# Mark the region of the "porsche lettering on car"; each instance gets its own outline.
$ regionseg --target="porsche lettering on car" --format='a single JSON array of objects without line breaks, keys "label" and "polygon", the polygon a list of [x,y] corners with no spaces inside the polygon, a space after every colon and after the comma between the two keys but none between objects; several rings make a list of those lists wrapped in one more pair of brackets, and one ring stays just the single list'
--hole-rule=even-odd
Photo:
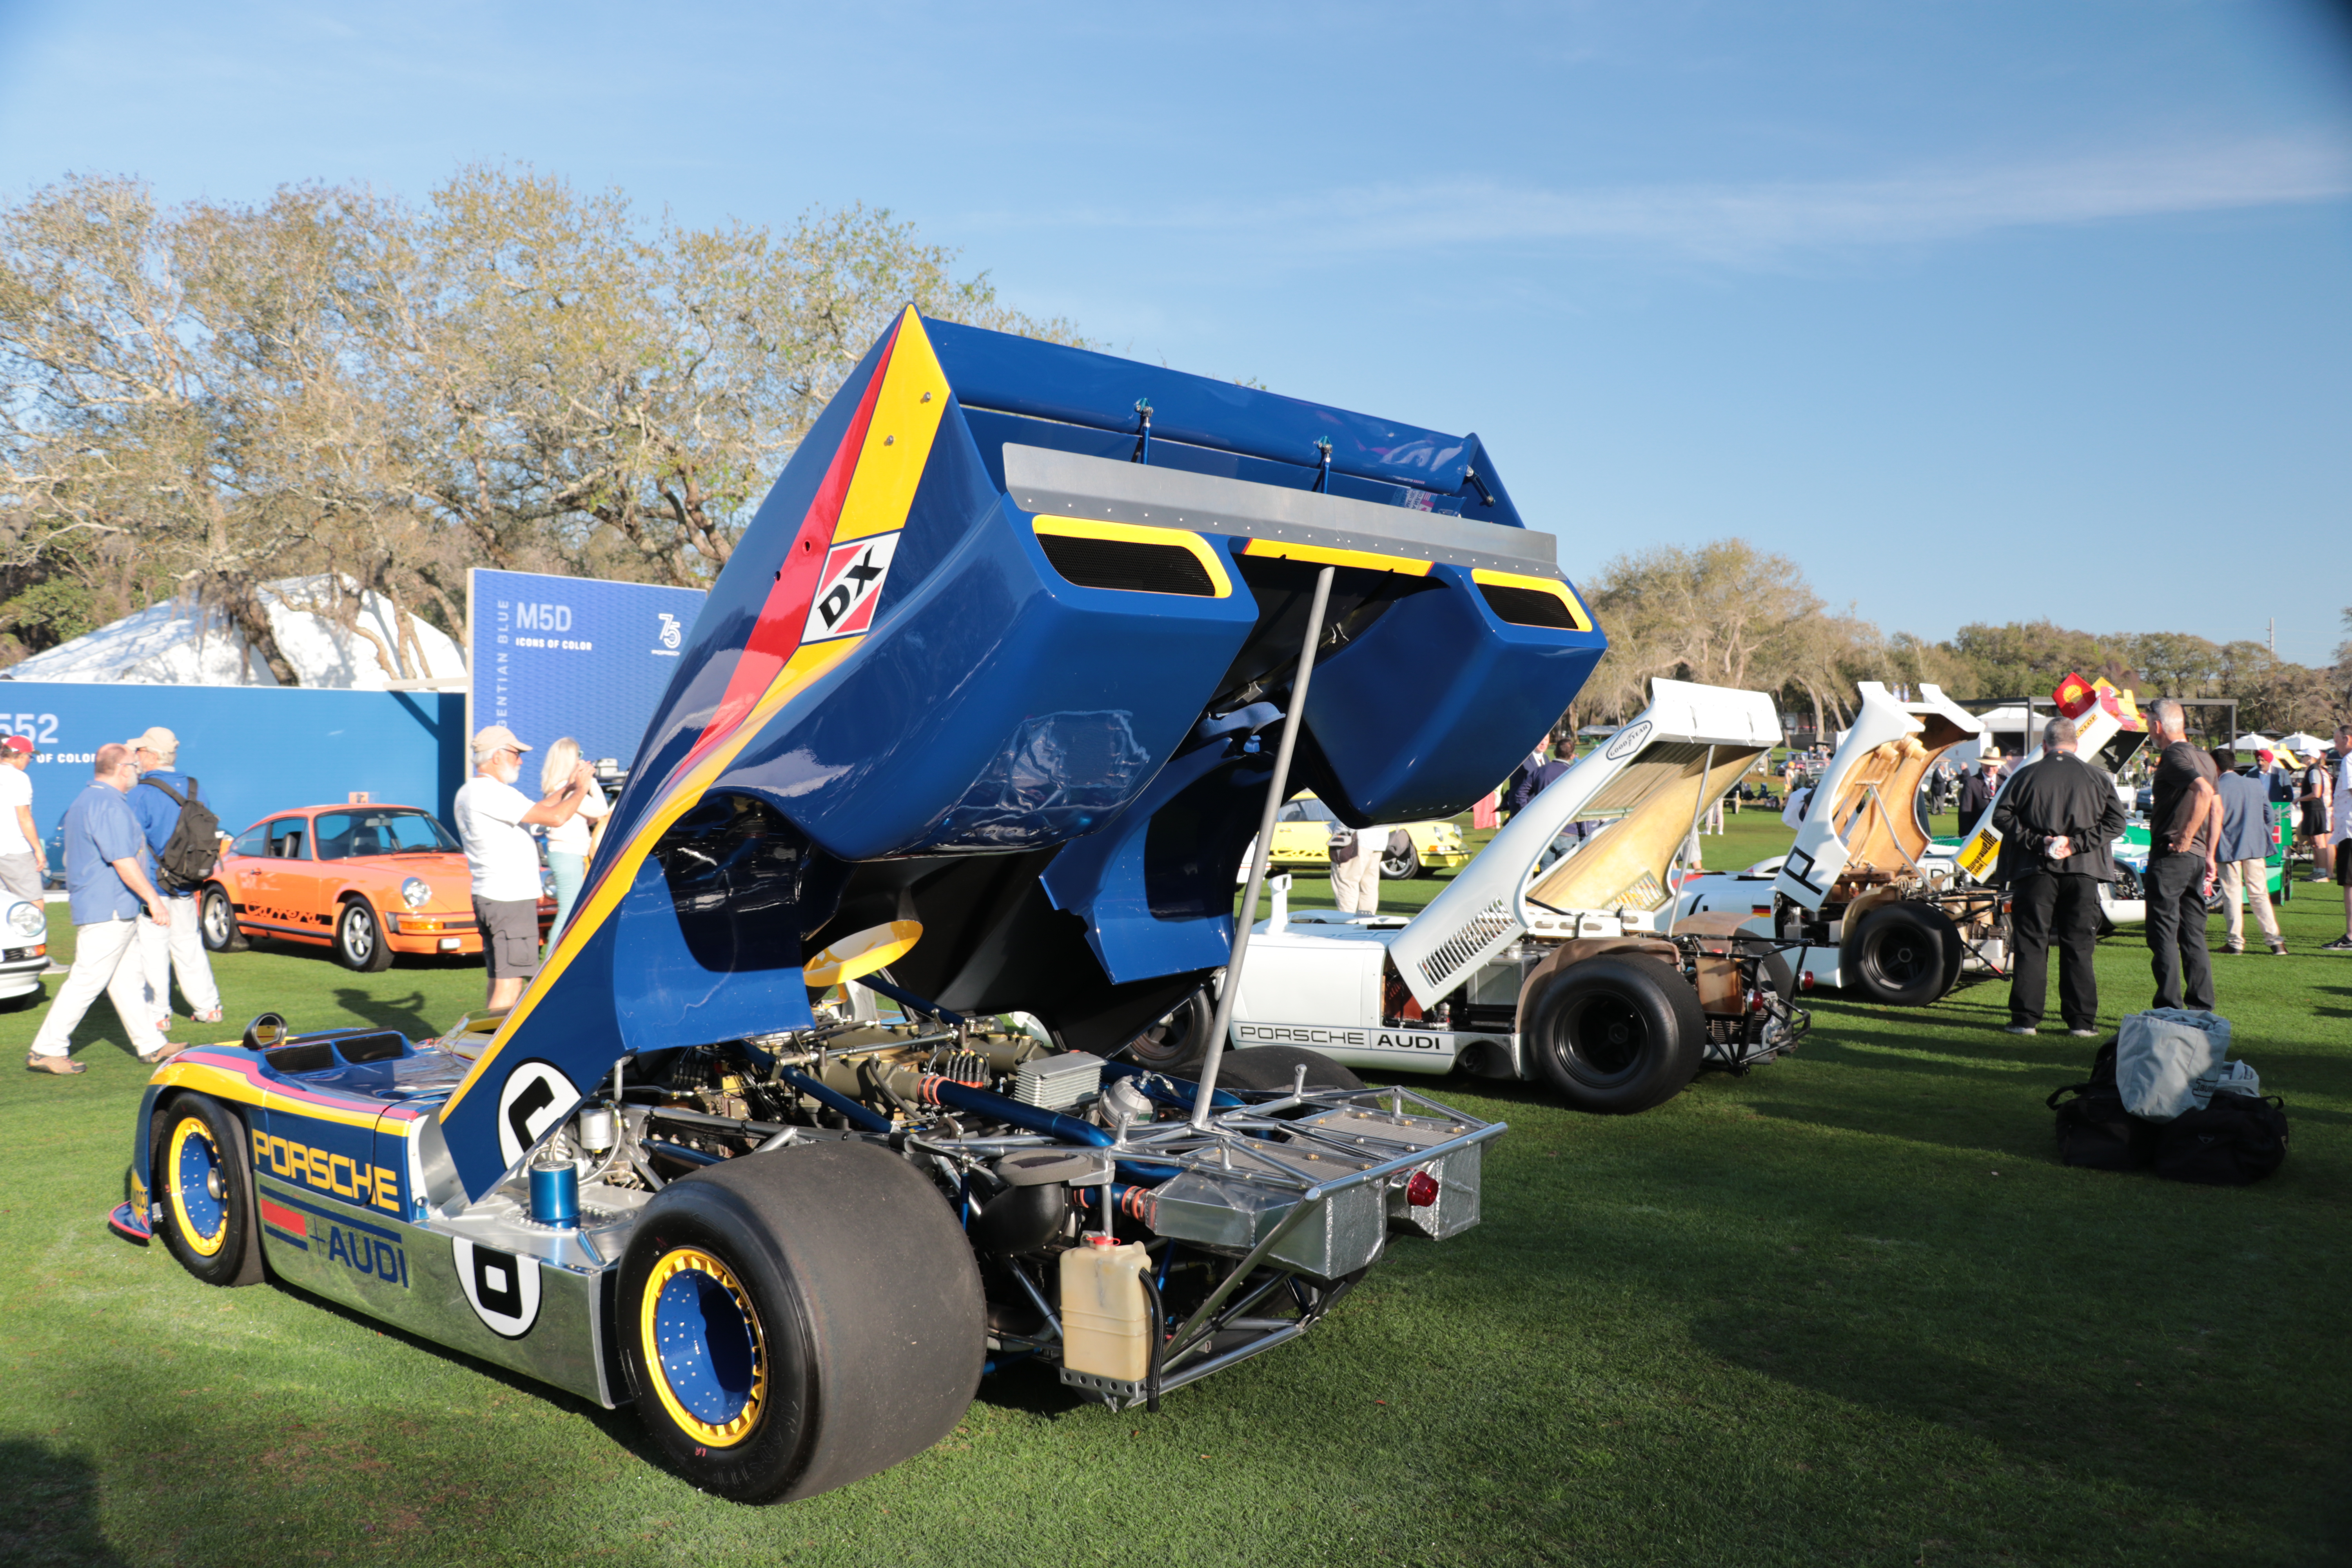
[{"label": "porsche lettering on car", "polygon": [[[339,962],[357,971],[381,971],[398,954],[478,954],[481,948],[466,858],[457,837],[429,812],[415,806],[347,803],[290,809],[257,821],[232,842],[202,892],[202,930],[207,947],[221,952],[243,939],[259,938],[329,946]],[[555,900],[543,897],[539,907],[542,929],[551,923]]]}]

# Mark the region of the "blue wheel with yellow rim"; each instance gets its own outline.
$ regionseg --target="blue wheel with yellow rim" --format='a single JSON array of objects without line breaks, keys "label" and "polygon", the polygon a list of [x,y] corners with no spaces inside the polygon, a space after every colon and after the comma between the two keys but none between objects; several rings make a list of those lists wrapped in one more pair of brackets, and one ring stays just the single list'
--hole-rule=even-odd
[{"label": "blue wheel with yellow rim", "polygon": [[641,1419],[679,1472],[702,1489],[740,1501],[787,1500],[841,1487],[919,1452],[953,1429],[975,1390],[984,1352],[985,1310],[977,1267],[945,1195],[923,1174],[889,1151],[854,1140],[805,1145],[728,1161],[672,1182],[643,1207],[619,1274],[623,1369]]},{"label": "blue wheel with yellow rim", "polygon": [[232,1111],[204,1096],[183,1094],[160,1105],[152,1121],[150,1141],[152,1202],[162,1210],[156,1228],[171,1252],[191,1274],[209,1284],[233,1286],[257,1283],[263,1274],[242,1123]]},{"label": "blue wheel with yellow rim", "polygon": [[724,1261],[709,1251],[690,1246],[672,1248],[656,1260],[642,1298],[639,1325],[650,1385],[668,1417],[706,1447],[733,1447],[756,1428],[767,1396],[765,1334],[747,1289]]}]

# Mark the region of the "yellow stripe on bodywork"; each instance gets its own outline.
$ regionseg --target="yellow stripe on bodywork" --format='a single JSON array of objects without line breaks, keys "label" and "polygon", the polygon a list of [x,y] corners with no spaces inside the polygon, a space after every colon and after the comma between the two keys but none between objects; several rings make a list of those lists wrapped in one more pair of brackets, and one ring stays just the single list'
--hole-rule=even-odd
[{"label": "yellow stripe on bodywork", "polygon": [[903,527],[935,439],[946,400],[949,382],[912,308],[905,313],[833,537],[835,545]]},{"label": "yellow stripe on bodywork", "polygon": [[1473,570],[1472,576],[1475,584],[1512,587],[1541,593],[1559,599],[1568,610],[1577,630],[1586,632],[1593,630],[1591,619],[1568,584],[1560,580],[1478,568]]},{"label": "yellow stripe on bodywork", "polygon": [[506,1017],[496,1036],[439,1111],[440,1120],[446,1121],[522,1025],[631,889],[646,857],[670,826],[702,799],[704,794],[776,712],[863,642],[864,637],[850,637],[805,646],[795,651],[770,688],[732,734],[701,760],[647,816],[612,868],[565,929],[553,953]]},{"label": "yellow stripe on bodywork", "polygon": [[[800,646],[732,732],[667,787],[613,867],[563,931],[557,947],[438,1114],[446,1123],[523,1024],[633,886],[646,856],[671,825],[698,803],[744,747],[784,705],[857,647],[865,638],[856,637]],[[905,310],[860,452],[828,546],[903,528],[937,435],[949,388],[947,379],[914,309]]]},{"label": "yellow stripe on bodywork", "polygon": [[1402,575],[1425,576],[1433,570],[1431,562],[1381,553],[1280,541],[1252,539],[1244,552],[1254,557],[1285,559],[1308,563],[1356,567]]},{"label": "yellow stripe on bodywork", "polygon": [[344,1110],[262,1089],[246,1076],[204,1062],[167,1061],[149,1081],[157,1088],[178,1087],[196,1090],[223,1101],[257,1106],[267,1110],[356,1128],[374,1129],[381,1112],[370,1110]]},{"label": "yellow stripe on bodywork", "polygon": [[1214,597],[1230,597],[1233,584],[1219,555],[1200,535],[1185,530],[1043,514],[1036,517],[1032,524],[1035,534],[1091,539],[1181,548],[1196,558],[1214,585]]}]

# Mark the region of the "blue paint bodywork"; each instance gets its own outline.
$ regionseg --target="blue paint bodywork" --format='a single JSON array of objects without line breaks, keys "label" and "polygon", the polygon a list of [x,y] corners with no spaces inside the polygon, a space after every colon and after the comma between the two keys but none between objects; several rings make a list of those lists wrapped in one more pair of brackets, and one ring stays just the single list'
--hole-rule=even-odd
[{"label": "blue paint bodywork", "polygon": [[[500,1083],[524,1061],[551,1065],[583,1093],[625,1055],[808,1026],[803,959],[857,931],[912,919],[924,935],[888,973],[944,1007],[1037,1013],[1070,1045],[1108,1050],[1166,1011],[1225,960],[1236,868],[1262,804],[1317,564],[1267,556],[1246,512],[1192,529],[1230,584],[1223,595],[1081,585],[1057,570],[1003,482],[1008,442],[1122,461],[1147,456],[1139,402],[1151,405],[1148,465],[1377,505],[1344,513],[1350,527],[1394,541],[1341,559],[1295,775],[1355,826],[1451,815],[1496,786],[1573,698],[1606,645],[1601,632],[1502,621],[1471,576],[1411,520],[1431,512],[1517,531],[1525,527],[1475,437],[1447,435],[1108,356],[909,315],[866,354],[803,440],[714,586],[607,828],[581,908],[609,878],[605,917],[583,919],[441,1123],[463,1186],[479,1195],[509,1168],[497,1138]],[[746,647],[799,630],[807,602],[778,609],[792,574],[825,556],[846,464],[860,463],[867,416],[925,343],[947,380],[937,426],[863,637],[746,734],[729,731],[739,670],[766,690],[769,669]],[[677,816],[689,764],[724,731],[740,747]],[[1379,552],[1438,563],[1423,573],[1381,568]]]}]

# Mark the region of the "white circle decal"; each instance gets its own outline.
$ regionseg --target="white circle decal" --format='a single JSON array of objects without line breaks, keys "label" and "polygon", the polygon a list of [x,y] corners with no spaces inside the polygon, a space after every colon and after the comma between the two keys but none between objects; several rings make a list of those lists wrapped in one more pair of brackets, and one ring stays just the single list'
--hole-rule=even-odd
[{"label": "white circle decal", "polygon": [[551,1064],[536,1059],[519,1063],[509,1074],[500,1089],[497,1120],[501,1155],[510,1169],[554,1126],[570,1113],[582,1099],[581,1092],[565,1075]]},{"label": "white circle decal", "polygon": [[470,1306],[483,1323],[503,1338],[519,1338],[530,1331],[541,1301],[540,1262],[460,1238],[452,1238],[453,1259],[462,1289]]}]

